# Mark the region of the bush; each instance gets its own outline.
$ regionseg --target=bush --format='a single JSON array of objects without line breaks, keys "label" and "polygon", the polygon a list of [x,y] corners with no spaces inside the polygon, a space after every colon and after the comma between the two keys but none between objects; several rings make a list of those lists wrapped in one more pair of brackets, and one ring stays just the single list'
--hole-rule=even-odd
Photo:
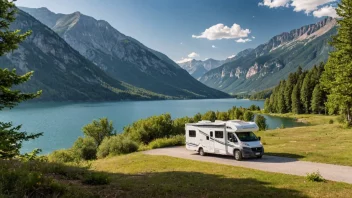
[{"label": "bush", "polygon": [[210,111],[206,112],[206,113],[202,115],[202,120],[208,120],[214,122],[217,118],[216,117],[216,113],[213,111]]},{"label": "bush", "polygon": [[245,111],[245,112],[243,116],[244,120],[247,121],[252,121],[254,118],[254,113],[250,111]]},{"label": "bush", "polygon": [[84,137],[86,138],[79,137],[74,143],[72,148],[73,154],[74,152],[75,157],[80,158],[78,159],[89,160],[96,159],[97,147],[97,145],[93,137]]},{"label": "bush", "polygon": [[346,116],[343,114],[342,114],[338,116],[337,119],[338,123],[343,124],[346,122]]},{"label": "bush", "polygon": [[251,111],[260,111],[260,107],[253,104],[254,105],[251,105],[248,109]]},{"label": "bush", "polygon": [[317,182],[324,182],[325,180],[321,175],[319,172],[320,171],[316,171],[318,172],[308,173],[306,177],[308,181]]},{"label": "bush", "polygon": [[153,141],[149,143],[148,147],[152,149],[159,148],[175,146],[185,145],[185,135],[179,135],[168,138],[160,138]]},{"label": "bush", "polygon": [[112,121],[110,121],[106,118],[101,118],[98,120],[93,120],[92,123],[90,123],[83,127],[82,130],[85,136],[90,137],[92,137],[95,141],[97,145],[100,145],[104,138],[110,136],[115,135],[114,129]]},{"label": "bush", "polygon": [[163,114],[159,116],[153,116],[146,119],[139,120],[131,125],[124,128],[124,135],[126,135],[131,138],[131,140],[142,143],[147,144],[153,140],[158,138],[169,137],[173,132],[173,123],[170,114]]},{"label": "bush", "polygon": [[131,153],[137,151],[139,147],[139,145],[134,141],[129,138],[122,135],[115,135],[117,136],[106,137],[98,148],[97,155],[98,158],[103,158],[107,156],[113,156],[123,154]]},{"label": "bush", "polygon": [[329,124],[333,124],[334,122],[334,120],[330,119],[329,122]]},{"label": "bush", "polygon": [[196,113],[198,114],[194,115],[193,120],[194,122],[198,122],[202,120],[202,115],[200,113]]},{"label": "bush", "polygon": [[173,127],[172,134],[175,135],[181,134],[185,134],[185,124],[188,123],[193,123],[193,118],[185,117],[181,117],[183,118],[178,118],[174,120],[173,121]]},{"label": "bush", "polygon": [[225,121],[229,120],[229,117],[228,112],[219,112],[219,110],[216,114],[216,119]]},{"label": "bush", "polygon": [[51,162],[63,163],[72,162],[76,160],[77,160],[74,155],[74,154],[71,150],[67,150],[63,149],[61,150],[57,150],[48,155],[48,161]]},{"label": "bush", "polygon": [[255,119],[255,123],[258,125],[260,131],[265,131],[267,127],[266,123],[266,119],[265,117],[261,115],[257,115]]}]

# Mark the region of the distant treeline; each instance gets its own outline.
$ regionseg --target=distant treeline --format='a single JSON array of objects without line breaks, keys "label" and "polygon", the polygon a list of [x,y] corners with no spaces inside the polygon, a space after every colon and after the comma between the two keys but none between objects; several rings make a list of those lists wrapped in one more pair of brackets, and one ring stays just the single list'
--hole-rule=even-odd
[{"label": "distant treeline", "polygon": [[324,104],[327,100],[327,93],[323,91],[320,81],[321,76],[324,70],[324,65],[320,64],[319,66],[315,66],[309,71],[303,71],[300,66],[296,72],[289,75],[287,80],[280,81],[279,85],[274,88],[271,96],[265,100],[264,108],[265,112],[278,113],[286,113],[290,112],[298,114],[306,113],[304,114],[315,113],[319,114],[321,113],[325,113],[325,106]]},{"label": "distant treeline", "polygon": [[253,94],[238,94],[232,95],[236,98],[238,99],[242,99],[259,100],[264,100],[268,98],[270,98],[270,97],[272,93],[272,89],[268,89],[266,90],[262,90],[264,91],[257,92]]}]

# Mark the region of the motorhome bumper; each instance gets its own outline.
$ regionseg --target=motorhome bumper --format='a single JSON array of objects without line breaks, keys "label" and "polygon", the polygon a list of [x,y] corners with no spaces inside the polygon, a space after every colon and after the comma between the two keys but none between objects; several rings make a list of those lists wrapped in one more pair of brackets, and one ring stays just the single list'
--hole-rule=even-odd
[{"label": "motorhome bumper", "polygon": [[242,155],[244,158],[248,158],[262,156],[264,153],[264,148],[262,147],[248,148],[250,147],[243,147],[242,151]]}]

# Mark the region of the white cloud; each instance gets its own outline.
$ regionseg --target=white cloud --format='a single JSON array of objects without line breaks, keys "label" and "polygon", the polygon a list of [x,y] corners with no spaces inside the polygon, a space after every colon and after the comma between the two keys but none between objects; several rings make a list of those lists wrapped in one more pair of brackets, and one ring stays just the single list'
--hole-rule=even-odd
[{"label": "white cloud", "polygon": [[255,39],[257,37],[253,36],[252,35],[252,39]]},{"label": "white cloud", "polygon": [[209,40],[215,40],[228,39],[232,39],[248,37],[248,33],[249,35],[251,31],[248,29],[243,29],[237,24],[233,24],[231,28],[222,24],[217,24],[215,25],[210,27],[203,32],[199,35],[192,35],[192,38],[205,38]]},{"label": "white cloud", "polygon": [[236,55],[232,55],[227,58],[229,59],[234,58]]},{"label": "white cloud", "polygon": [[294,7],[294,11],[298,12],[303,11],[308,14],[309,13],[318,9],[318,7],[324,5],[328,3],[334,2],[337,0],[292,0],[291,7],[292,5]]},{"label": "white cloud", "polygon": [[212,45],[212,48],[218,48],[214,45]]},{"label": "white cloud", "polygon": [[182,58],[182,59],[178,61],[174,61],[179,64],[188,62],[192,60],[192,58]]},{"label": "white cloud", "polygon": [[339,17],[336,12],[336,9],[334,7],[330,6],[326,6],[321,8],[320,9],[313,12],[313,15],[318,18],[320,18],[325,16],[334,17],[332,18],[337,18]]},{"label": "white cloud", "polygon": [[252,41],[252,40],[247,38],[245,39],[239,38],[241,39],[236,40],[237,43],[244,43]]},{"label": "white cloud", "polygon": [[262,6],[267,6],[271,8],[284,7],[288,7],[289,3],[292,0],[263,0],[263,2],[261,2],[257,5]]},{"label": "white cloud", "polygon": [[262,6],[266,6],[272,8],[284,7],[288,7],[290,6],[294,8],[294,11],[299,12],[303,11],[307,14],[314,13],[312,14],[316,17],[325,17],[323,16],[337,17],[336,11],[334,9],[336,8],[331,5],[331,4],[336,2],[338,0],[264,0],[257,5]]},{"label": "white cloud", "polygon": [[189,54],[188,57],[189,58],[195,58],[201,56],[195,52],[193,52]]}]

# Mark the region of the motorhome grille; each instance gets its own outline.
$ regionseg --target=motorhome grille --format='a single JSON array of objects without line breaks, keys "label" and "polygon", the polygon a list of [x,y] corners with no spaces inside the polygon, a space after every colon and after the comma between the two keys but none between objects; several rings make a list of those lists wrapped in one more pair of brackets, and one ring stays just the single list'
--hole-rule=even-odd
[{"label": "motorhome grille", "polygon": [[262,147],[256,147],[251,149],[253,150],[251,151],[256,152],[261,152],[262,151]]}]

